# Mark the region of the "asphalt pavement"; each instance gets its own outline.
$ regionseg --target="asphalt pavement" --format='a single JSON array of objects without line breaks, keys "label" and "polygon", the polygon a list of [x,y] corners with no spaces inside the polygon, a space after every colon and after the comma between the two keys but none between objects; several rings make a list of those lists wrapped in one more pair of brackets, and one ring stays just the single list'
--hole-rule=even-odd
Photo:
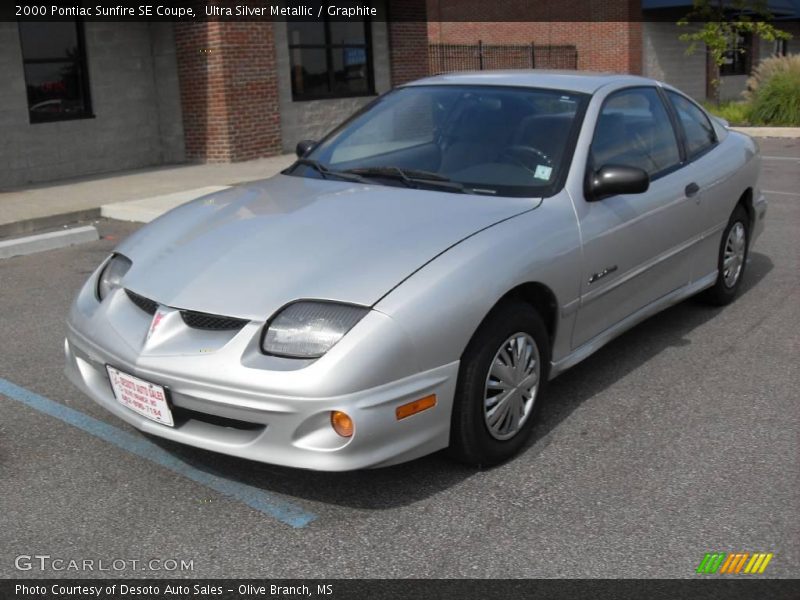
[{"label": "asphalt pavement", "polygon": [[[105,255],[138,225],[100,220],[101,241],[0,262],[0,577],[324,577],[692,577],[706,551],[774,552],[767,576],[800,577],[800,476],[798,364],[800,330],[800,141],[761,140],[765,160],[763,186],[770,202],[765,233],[752,250],[742,297],[722,310],[690,300],[647,320],[553,382],[534,439],[519,457],[495,469],[478,471],[452,463],[442,453],[387,469],[338,474],[293,470],[231,458],[143,436],[73,389],[62,374],[64,320],[74,293]],[[38,555],[67,560],[161,560],[162,570],[138,567],[106,571],[17,570],[18,556]],[[309,518],[292,524],[279,511],[289,505]],[[192,570],[164,571],[169,560],[192,562]]]}]

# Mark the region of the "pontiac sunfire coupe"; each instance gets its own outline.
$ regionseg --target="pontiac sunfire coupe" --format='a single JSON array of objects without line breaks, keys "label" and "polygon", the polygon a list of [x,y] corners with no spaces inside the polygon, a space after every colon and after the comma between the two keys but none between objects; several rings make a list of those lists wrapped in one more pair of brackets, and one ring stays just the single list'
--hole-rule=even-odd
[{"label": "pontiac sunfire coupe", "polygon": [[666,307],[698,293],[717,305],[732,301],[741,285],[750,246],[763,229],[767,204],[758,186],[760,154],[751,138],[728,129],[680,91],[651,79],[620,75],[505,71],[437,76],[400,87],[373,102],[319,142],[300,142],[296,164],[271,179],[244,184],[181,206],[128,237],[89,278],[72,306],[65,346],[69,380],[122,420],[149,434],[235,456],[287,466],[333,471],[390,465],[446,448],[458,459],[474,465],[492,465],[513,456],[528,439],[549,380],[584,359],[620,333]]}]

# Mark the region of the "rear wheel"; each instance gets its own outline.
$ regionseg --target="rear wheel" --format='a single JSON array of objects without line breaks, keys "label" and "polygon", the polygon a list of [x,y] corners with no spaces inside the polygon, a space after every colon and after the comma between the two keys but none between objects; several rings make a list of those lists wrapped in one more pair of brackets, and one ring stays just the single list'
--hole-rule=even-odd
[{"label": "rear wheel", "polygon": [[750,228],[748,214],[742,206],[738,205],[732,214],[726,228],[723,233],[718,258],[718,276],[714,285],[703,293],[702,298],[709,303],[720,306],[728,304],[734,300],[740,289],[745,270],[748,253]]},{"label": "rear wheel", "polygon": [[520,301],[509,301],[496,308],[483,323],[473,337],[462,357],[451,424],[451,443],[449,451],[454,458],[471,465],[487,466],[499,463],[515,455],[528,439],[541,405],[541,396],[547,381],[550,356],[548,335],[542,320],[532,307]]}]

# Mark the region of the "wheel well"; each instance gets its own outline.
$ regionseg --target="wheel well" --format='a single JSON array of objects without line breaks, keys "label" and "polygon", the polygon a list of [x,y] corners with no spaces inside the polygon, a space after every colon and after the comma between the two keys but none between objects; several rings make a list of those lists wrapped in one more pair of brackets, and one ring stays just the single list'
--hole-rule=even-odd
[{"label": "wheel well", "polygon": [[544,284],[537,282],[529,282],[520,285],[506,293],[498,302],[497,305],[509,299],[518,299],[523,301],[532,306],[537,312],[543,321],[547,330],[549,339],[552,347],[556,332],[558,310],[556,298],[553,292]]},{"label": "wheel well", "polygon": [[747,188],[741,196],[737,203],[737,206],[740,205],[744,208],[748,216],[750,223],[750,228],[755,222],[755,213],[753,205],[753,192],[752,188]]}]

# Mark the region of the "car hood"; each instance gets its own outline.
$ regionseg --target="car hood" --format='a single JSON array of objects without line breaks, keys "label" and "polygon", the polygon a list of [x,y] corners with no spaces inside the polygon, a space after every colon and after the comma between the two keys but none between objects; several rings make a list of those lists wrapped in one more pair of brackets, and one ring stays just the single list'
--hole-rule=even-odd
[{"label": "car hood", "polygon": [[477,231],[537,207],[538,201],[528,198],[507,198],[451,193],[279,175],[267,180],[242,185],[195,200],[166,214],[127,238],[117,249],[134,262],[124,281],[125,287],[168,306],[256,320],[266,318],[283,305],[298,299],[326,299],[370,306],[425,263]]}]

